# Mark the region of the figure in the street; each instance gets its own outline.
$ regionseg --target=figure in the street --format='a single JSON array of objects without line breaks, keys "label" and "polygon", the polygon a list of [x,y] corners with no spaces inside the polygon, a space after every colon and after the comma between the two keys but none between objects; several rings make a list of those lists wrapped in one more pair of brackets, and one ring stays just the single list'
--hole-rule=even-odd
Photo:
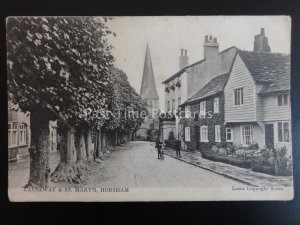
[{"label": "figure in the street", "polygon": [[175,146],[176,155],[179,159],[181,156],[181,154],[180,149],[181,151],[180,141],[175,141],[175,145],[174,148]]},{"label": "figure in the street", "polygon": [[157,149],[158,155],[158,159],[163,159],[162,150],[163,145],[161,141],[160,140],[159,134],[156,140],[156,146],[155,146]]}]

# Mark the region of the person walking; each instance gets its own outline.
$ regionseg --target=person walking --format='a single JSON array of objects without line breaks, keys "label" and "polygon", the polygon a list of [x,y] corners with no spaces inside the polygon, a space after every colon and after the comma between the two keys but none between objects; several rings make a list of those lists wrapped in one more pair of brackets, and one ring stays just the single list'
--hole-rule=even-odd
[{"label": "person walking", "polygon": [[160,141],[159,135],[156,139],[156,146],[155,147],[157,148],[158,154],[158,159],[162,159],[162,143]]},{"label": "person walking", "polygon": [[176,155],[179,159],[181,156],[180,149],[181,151],[180,141],[175,141],[175,145],[174,148],[175,146]]}]

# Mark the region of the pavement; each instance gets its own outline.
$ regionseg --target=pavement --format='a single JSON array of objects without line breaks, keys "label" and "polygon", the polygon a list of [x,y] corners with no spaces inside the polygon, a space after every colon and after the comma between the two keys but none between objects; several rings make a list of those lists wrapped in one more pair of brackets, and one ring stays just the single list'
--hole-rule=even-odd
[{"label": "pavement", "polygon": [[176,159],[198,167],[215,173],[223,176],[243,183],[249,185],[260,187],[266,186],[271,187],[287,187],[292,186],[293,182],[293,176],[274,176],[262,173],[252,171],[251,169],[247,169],[239,167],[224,163],[211,161],[203,158],[202,157],[200,152],[193,152],[181,151],[181,157],[179,158],[176,157],[176,152],[172,149],[165,149],[164,154]]},{"label": "pavement", "polygon": [[[30,166],[30,157],[27,157],[27,158],[21,161],[22,162],[13,163],[9,163],[8,181],[8,186],[11,187],[21,187],[25,186],[28,182],[29,178]],[[50,156],[49,165],[51,172],[54,171],[60,160],[60,155],[59,151],[53,151],[55,152],[50,152]]]}]

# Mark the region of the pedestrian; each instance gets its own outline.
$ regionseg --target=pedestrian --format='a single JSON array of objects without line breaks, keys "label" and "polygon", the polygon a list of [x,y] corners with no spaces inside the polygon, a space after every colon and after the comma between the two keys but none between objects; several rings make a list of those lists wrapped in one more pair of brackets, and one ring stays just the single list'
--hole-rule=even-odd
[{"label": "pedestrian", "polygon": [[157,148],[158,154],[158,159],[162,159],[162,153],[161,155],[162,149],[162,143],[160,141],[159,135],[156,139],[156,146],[155,147]]},{"label": "pedestrian", "polygon": [[180,141],[175,141],[175,147],[176,155],[179,159],[181,156],[180,149],[181,151]]}]

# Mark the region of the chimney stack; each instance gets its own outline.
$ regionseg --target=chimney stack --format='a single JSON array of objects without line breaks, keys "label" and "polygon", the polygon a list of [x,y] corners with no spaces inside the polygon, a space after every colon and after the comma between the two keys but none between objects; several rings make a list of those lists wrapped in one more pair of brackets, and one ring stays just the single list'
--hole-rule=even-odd
[{"label": "chimney stack", "polygon": [[185,49],[181,49],[181,54],[179,58],[179,70],[180,70],[185,67],[188,66],[188,61],[187,50]]},{"label": "chimney stack", "polygon": [[260,34],[256,35],[254,41],[254,47],[253,51],[256,52],[271,52],[271,51],[270,47],[268,43],[268,39],[265,35],[265,29],[263,28],[261,28],[261,30]]},{"label": "chimney stack", "polygon": [[203,45],[204,49],[204,57],[206,60],[210,60],[216,58],[218,56],[219,50],[219,45],[216,38],[211,35],[205,35],[205,40]]}]

